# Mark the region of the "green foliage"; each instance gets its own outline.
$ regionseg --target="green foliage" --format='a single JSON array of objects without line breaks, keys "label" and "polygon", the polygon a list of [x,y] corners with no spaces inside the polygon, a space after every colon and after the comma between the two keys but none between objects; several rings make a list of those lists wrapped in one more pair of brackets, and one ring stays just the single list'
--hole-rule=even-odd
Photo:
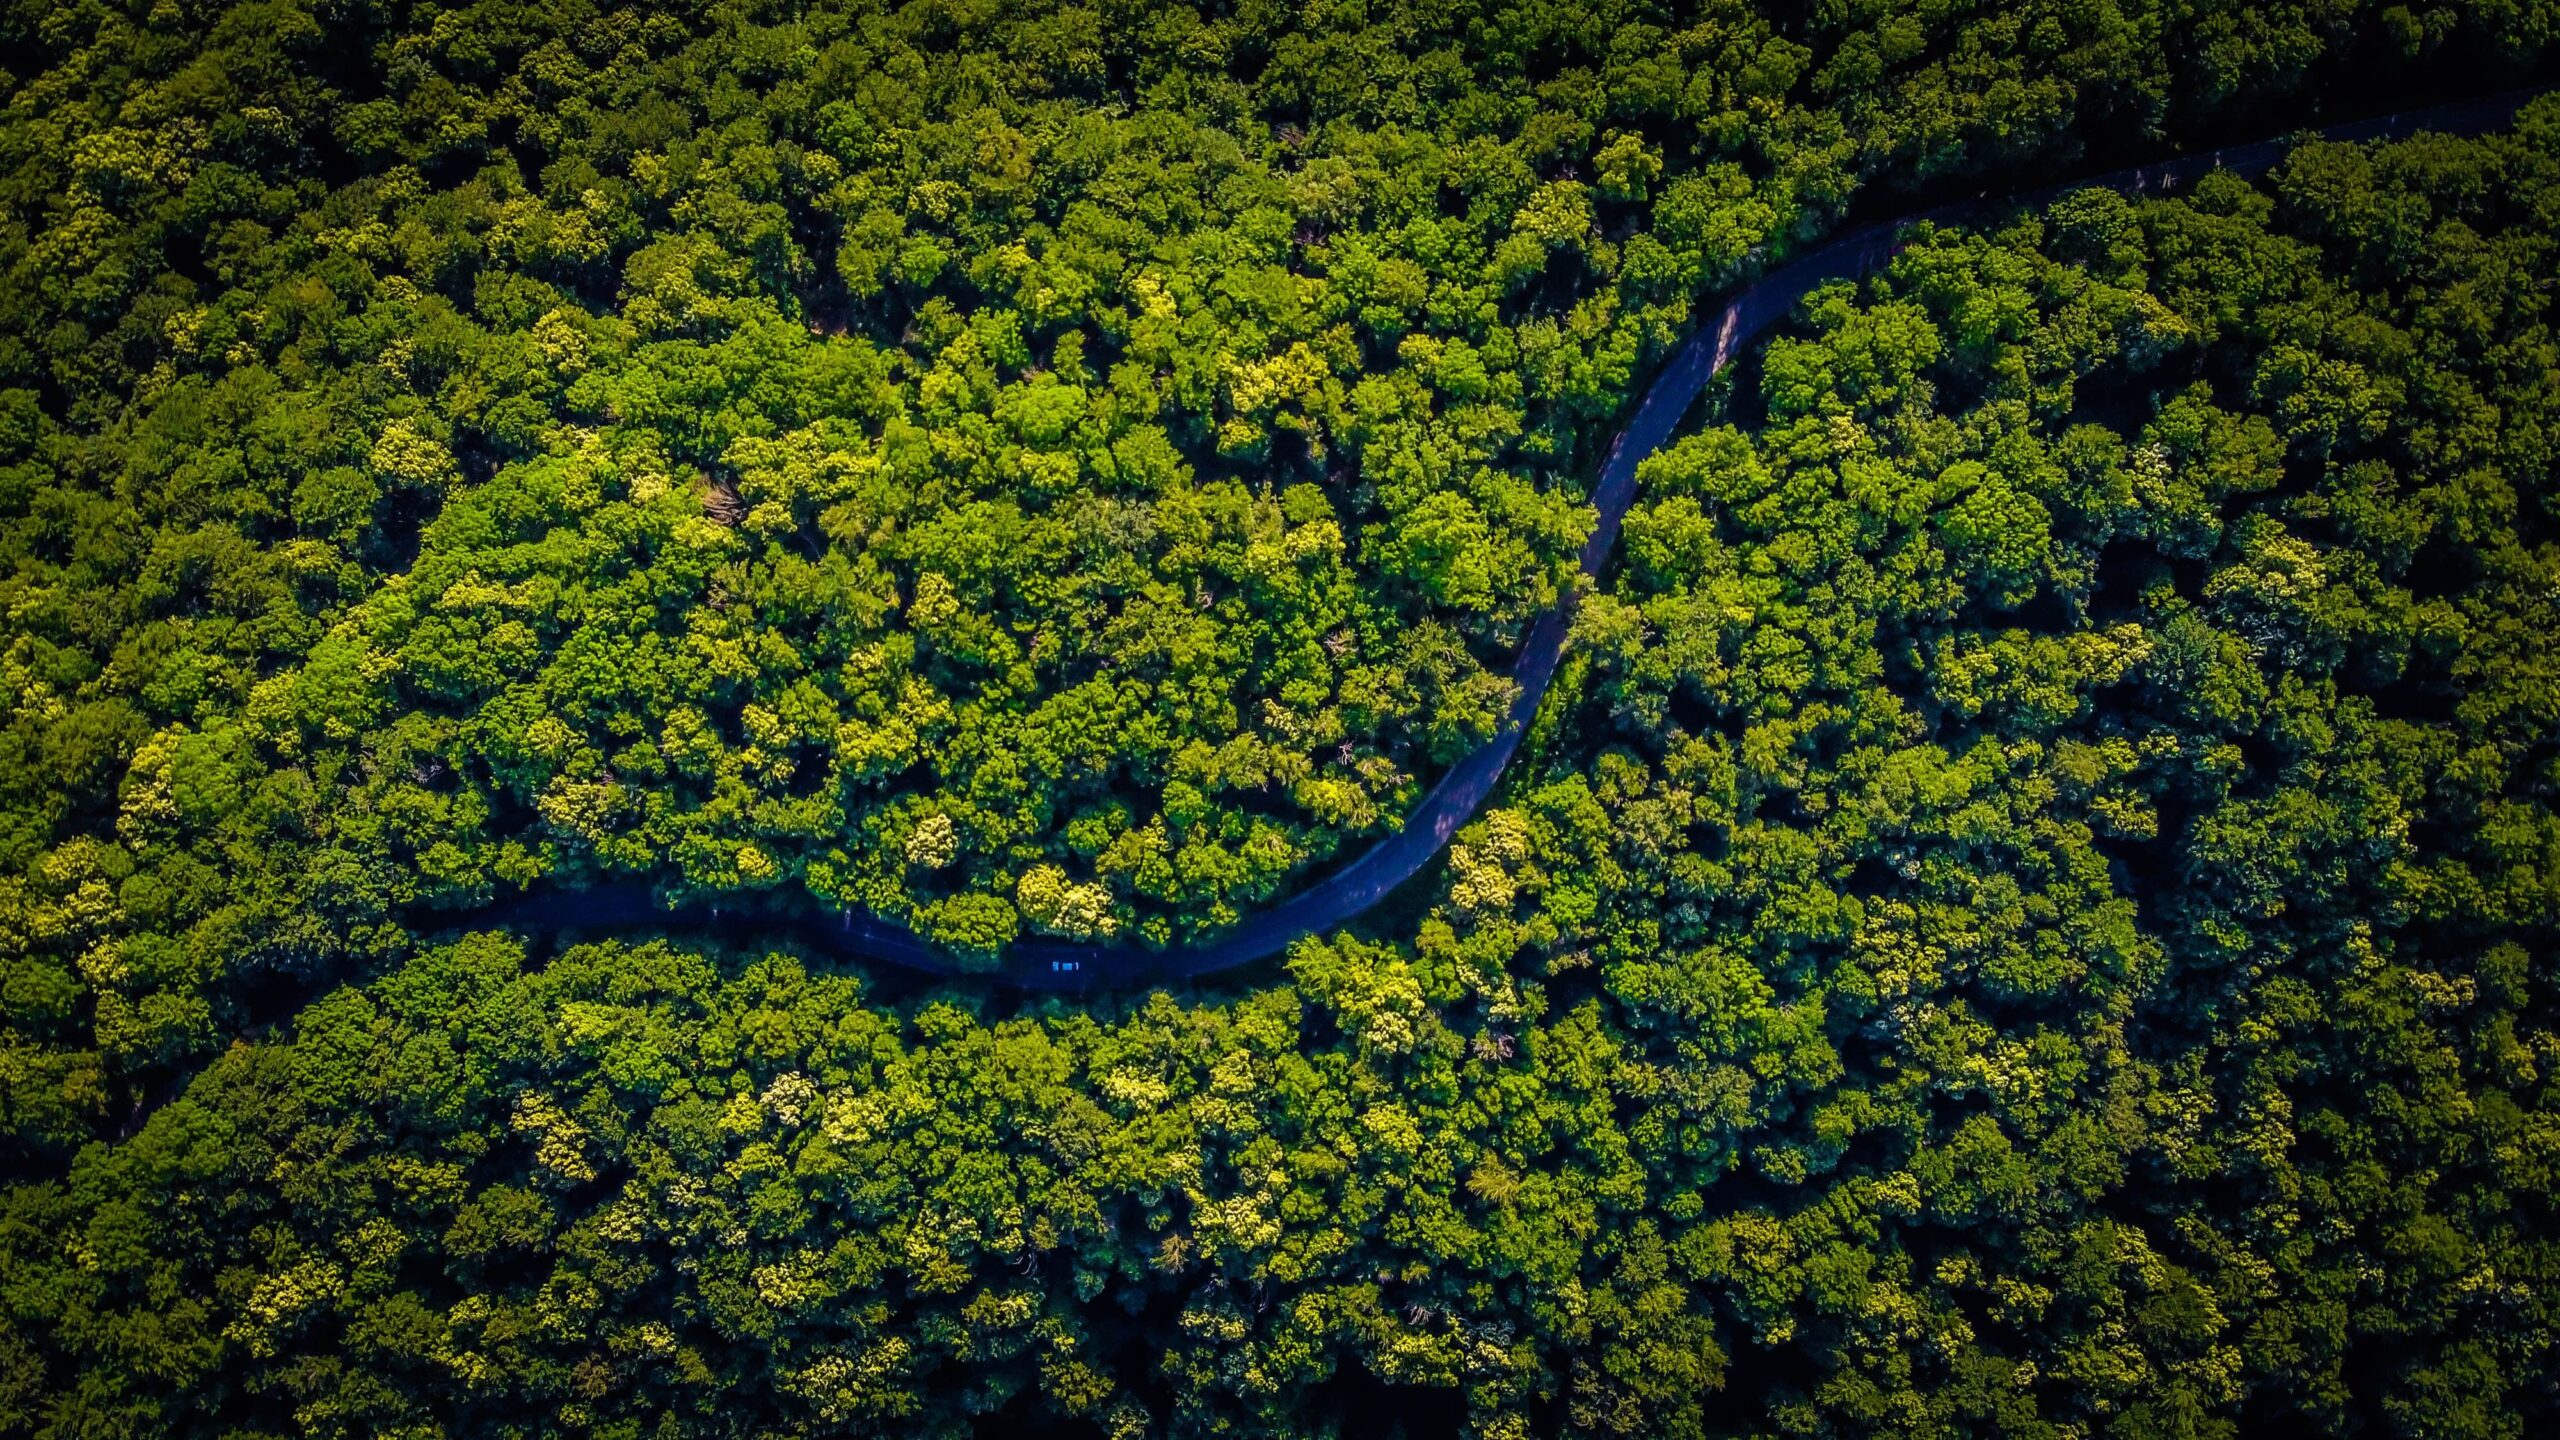
[{"label": "green foliage", "polygon": [[[2560,109],[2539,101],[2510,139],[2299,149],[2264,193],[2219,176],[2186,202],[2078,195],[1990,235],[1929,235],[1869,284],[1819,295],[1727,419],[1650,460],[1618,590],[1585,606],[1587,761],[1522,796],[1525,833],[1556,836],[1510,886],[1475,885],[1462,839],[1451,901],[1493,897],[1499,944],[1459,926],[1452,953],[1517,976],[1522,955],[1596,971],[1652,1087],[1632,1133],[1655,1184],[1699,1196],[1700,1306],[1724,1322],[1737,1375],[1774,1374],[1740,1410],[1814,1433],[1912,1429],[2222,1435],[2287,1424],[2325,1433],[2524,1436],[2551,1416],[2560,1191],[2541,1155],[2554,1128],[2552,930],[2554,630],[2554,347],[2542,280],[2560,258],[2547,207],[2560,182]],[[1604,876],[1599,905],[1545,877]]]},{"label": "green foliage", "polygon": [[2560,1394],[2555,673],[2560,111],[2543,101],[2507,137],[2301,148],[2264,188],[2217,176],[2182,201],[2079,194],[1985,232],[1930,232],[1873,280],[1817,293],[1703,430],[1658,454],[1517,776],[1395,922],[1304,944],[1250,996],[1023,1008],[935,993],[892,1003],[789,955],[412,935],[434,909],[609,878],[868,905],[983,965],[1026,930],[1156,944],[1217,930],[1399,817],[1509,703],[1503,656],[1573,575],[1597,443],[1696,307],[1827,229],[1859,190],[2002,176],[2262,118],[2315,82],[2541,52],[2549,7],[1510,8],[334,7],[11,8],[0,97],[0,1154],[0,1435],[965,1432],[1061,1418],[1115,1435],[1369,1431],[1356,1373],[1480,1434],[2237,1436],[2267,1429],[2523,1440]]},{"label": "green foliage", "polygon": [[[1591,521],[1577,484],[1631,386],[1711,294],[1822,230],[1871,176],[1899,185],[2072,156],[2098,127],[2159,138],[2286,92],[2358,22],[2323,8],[2176,17],[2141,7],[1908,16],[1626,9],[1243,11],[881,8],[331,10],[269,5],[9,11],[0,233],[0,526],[10,617],[0,865],[40,911],[102,845],[140,877],[46,951],[148,950],[83,971],[83,1001],[12,1018],[54,1146],[98,1122],[115,1089],[217,1044],[239,983],[402,954],[406,909],[620,874],[693,895],[751,888],[871,907],[983,959],[1027,928],[1162,943],[1217,930],[1400,817],[1432,773],[1488,734],[1510,699],[1500,659],[1561,588]],[[2395,29],[2410,57],[2540,44],[2533,11]],[[197,807],[163,803],[167,757],[209,746],[226,758]],[[1954,523],[2006,534],[2023,513],[1992,486]],[[1985,557],[1982,584],[2020,587],[2035,556]]]}]

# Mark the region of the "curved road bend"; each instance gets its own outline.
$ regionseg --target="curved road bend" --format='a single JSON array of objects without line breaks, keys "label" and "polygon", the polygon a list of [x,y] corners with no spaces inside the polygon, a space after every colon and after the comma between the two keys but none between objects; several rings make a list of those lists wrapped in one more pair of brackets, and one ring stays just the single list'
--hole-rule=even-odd
[{"label": "curved road bend", "polygon": [[[1496,734],[1444,774],[1408,815],[1402,827],[1326,878],[1204,943],[1153,950],[1125,943],[1082,943],[1034,937],[1010,944],[1001,970],[971,972],[900,924],[857,910],[834,917],[776,911],[743,896],[740,906],[666,909],[646,885],[623,883],[529,894],[430,922],[438,929],[485,923],[537,929],[701,928],[791,937],[817,952],[951,976],[977,976],[1028,989],[1081,990],[1201,976],[1268,959],[1302,937],[1334,930],[1368,910],[1430,862],[1493,792],[1550,686],[1566,643],[1573,601],[1570,596],[1534,623],[1512,672],[1519,695]],[[1610,448],[1591,498],[1598,520],[1580,556],[1581,571],[1596,580],[1604,569],[1635,491],[1637,466],[1668,440],[1707,382],[1749,343],[1789,316],[1806,293],[1828,281],[1863,276],[1894,255],[1910,227],[2010,207],[2031,207],[2077,189],[2104,188],[2135,195],[2167,193],[2218,169],[2254,177],[2272,168],[2299,140],[2282,138],[2181,156],[2085,179],[1955,202],[1853,230],[1769,274],[1738,294],[1673,353]],[[2348,141],[2401,137],[2422,130],[2461,135],[2496,129],[2538,91],[2523,91],[2327,127],[2312,137]]]}]

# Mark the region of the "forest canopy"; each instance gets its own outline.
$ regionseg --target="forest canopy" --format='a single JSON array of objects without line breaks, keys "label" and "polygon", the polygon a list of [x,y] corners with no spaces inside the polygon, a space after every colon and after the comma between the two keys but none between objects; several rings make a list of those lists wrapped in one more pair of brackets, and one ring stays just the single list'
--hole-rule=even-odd
[{"label": "forest canopy", "polygon": [[2262,1432],[2524,1439],[2560,1418],[2560,649],[2559,100],[2484,138],[2300,146],[2261,184],[2221,174],[2172,199],[2088,191],[1924,230],[1876,276],[1818,290],[1642,471],[1616,563],[1578,603],[1564,672],[1499,797],[1397,903],[1224,990],[1046,1001],[848,972],[782,945],[673,936],[571,943],[474,919],[493,899],[614,882],[873,910],[982,965],[1027,934],[1160,946],[1217,934],[1383,833],[1504,714],[1526,625],[1575,590],[1599,455],[1699,311],[1855,217],[2341,114],[2338,105],[2536,73],[2560,14],[2543,5],[1107,6],[104,5],[0,14],[0,1329],[0,1435],[1366,1433],[1384,1416],[1476,1434],[2239,1436]]}]

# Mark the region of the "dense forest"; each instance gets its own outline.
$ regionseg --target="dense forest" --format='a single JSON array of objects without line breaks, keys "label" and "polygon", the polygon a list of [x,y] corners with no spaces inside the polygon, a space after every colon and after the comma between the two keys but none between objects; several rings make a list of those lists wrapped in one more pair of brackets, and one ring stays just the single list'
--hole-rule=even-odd
[{"label": "dense forest", "polygon": [[2222,174],[2168,198],[2083,190],[1921,229],[1881,273],[1819,290],[1645,466],[1614,565],[1577,600],[1566,665],[1495,802],[1391,904],[1220,986],[1062,998],[864,970],[742,935],[566,936],[488,923],[491,902],[614,881],[682,900],[868,909],[995,973],[1024,935],[1168,946],[1217,934],[1382,834],[1504,715],[1526,626],[1577,591],[1593,470],[1629,404],[1702,310],[1855,219],[2545,75],[2560,7],[2039,0],[1998,4],[686,5],[13,2],[0,26],[0,1436],[1288,1434],[2191,1437],[2322,1434],[2528,1440],[2560,1416],[2560,98],[2483,137],[2301,145],[2262,183]]}]

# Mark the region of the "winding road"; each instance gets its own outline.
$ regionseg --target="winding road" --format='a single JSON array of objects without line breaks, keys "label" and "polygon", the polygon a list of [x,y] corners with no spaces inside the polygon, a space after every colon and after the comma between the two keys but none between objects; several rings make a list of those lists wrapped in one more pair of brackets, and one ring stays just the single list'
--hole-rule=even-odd
[{"label": "winding road", "polygon": [[[527,894],[463,915],[420,917],[424,929],[492,924],[545,931],[702,928],[726,935],[787,937],[818,953],[1036,989],[1080,991],[1193,978],[1269,959],[1303,937],[1334,930],[1361,915],[1429,864],[1493,793],[1550,687],[1566,644],[1574,601],[1570,595],[1533,625],[1513,669],[1518,697],[1495,735],[1444,774],[1407,816],[1402,828],[1305,890],[1200,944],[1159,949],[1027,937],[1008,947],[1000,970],[971,970],[896,922],[857,911],[830,916],[756,904],[668,909],[646,885],[619,884]],[[1912,226],[2039,204],[2073,190],[2101,188],[2137,195],[2170,192],[2218,169],[2252,177],[2271,169],[2300,139],[2371,140],[2429,131],[2463,135],[2495,129],[2540,91],[2517,92],[2333,126],[2303,135],[2184,155],[2086,179],[1958,201],[1854,230],[1779,268],[1743,290],[1674,352],[1610,447],[1591,498],[1598,520],[1579,558],[1583,574],[1596,582],[1608,562],[1635,490],[1638,465],[1666,442],[1709,381],[1751,342],[1789,316],[1811,290],[1830,281],[1863,276],[1891,258]]]}]

